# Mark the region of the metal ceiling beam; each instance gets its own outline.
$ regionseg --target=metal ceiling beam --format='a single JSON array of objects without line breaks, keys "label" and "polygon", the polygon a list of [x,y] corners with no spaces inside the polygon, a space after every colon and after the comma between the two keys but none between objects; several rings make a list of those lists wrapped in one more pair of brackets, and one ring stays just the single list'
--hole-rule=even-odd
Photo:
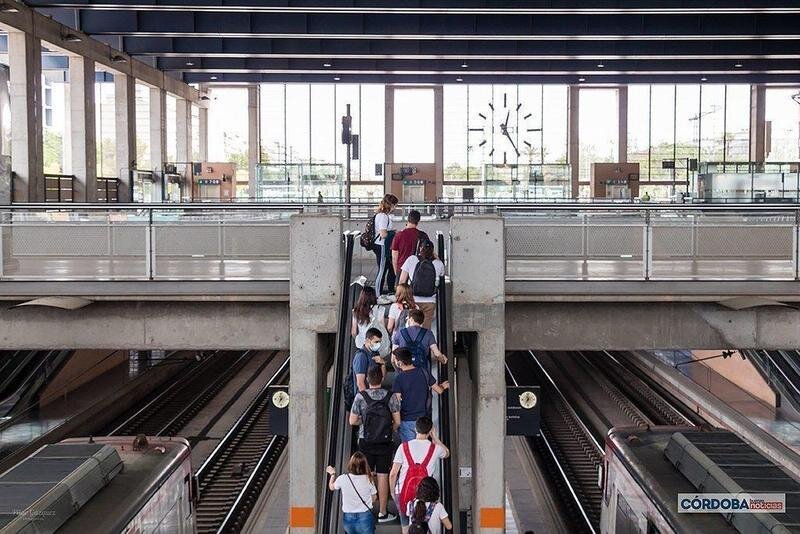
[{"label": "metal ceiling beam", "polygon": [[[639,6],[618,6],[611,2],[577,2],[516,1],[511,6],[504,2],[472,2],[474,6],[454,6],[444,2],[421,1],[418,6],[389,6],[376,2],[364,2],[355,7],[349,2],[291,2],[296,5],[288,5],[283,1],[270,1],[266,0],[257,5],[233,2],[192,2],[191,9],[195,11],[216,12],[346,14],[404,14],[427,15],[435,14],[458,15],[588,15],[652,14],[667,15],[700,14],[800,14],[800,6],[795,2],[752,2],[746,6],[734,0],[717,2],[712,6],[684,5],[680,2],[641,2]],[[29,5],[36,7],[59,7],[92,10],[168,11],[184,11],[188,6],[172,0],[117,2],[105,0],[30,0]]]},{"label": "metal ceiling beam", "polygon": [[185,11],[80,11],[80,29],[90,34],[106,35],[187,36],[316,39],[424,39],[543,40],[578,39],[593,40],[734,39],[783,39],[800,38],[800,14],[718,15],[612,15],[438,15],[263,13],[238,12],[217,13]]}]

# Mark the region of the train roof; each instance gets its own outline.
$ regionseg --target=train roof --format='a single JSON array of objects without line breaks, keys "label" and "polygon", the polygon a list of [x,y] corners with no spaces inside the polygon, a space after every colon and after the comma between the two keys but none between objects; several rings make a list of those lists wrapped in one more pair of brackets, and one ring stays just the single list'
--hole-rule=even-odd
[{"label": "train roof", "polygon": [[[117,532],[122,530],[138,512],[142,506],[180,465],[190,458],[190,446],[184,438],[162,438],[148,437],[148,445],[142,450],[134,450],[132,444],[135,437],[127,436],[120,437],[100,437],[92,439],[95,443],[111,446],[116,450],[122,460],[124,467],[111,481],[59,529],[59,533],[74,534],[84,534],[88,532]],[[90,438],[70,438],[59,443],[88,443]]]},{"label": "train roof", "polygon": [[[756,521],[764,526],[784,524],[794,531],[798,520],[799,488],[797,481],[731,432],[719,429],[699,429],[695,427],[665,427],[644,430],[637,428],[619,428],[611,430],[606,440],[607,447],[628,469],[676,532],[713,532],[717,534],[748,531]],[[725,487],[712,485],[714,472],[722,472],[746,491],[757,492],[786,493],[787,512],[783,514],[731,514],[735,524],[729,523],[722,514],[678,513],[678,494],[703,491],[717,493],[730,492]],[[755,465],[763,476],[758,476],[751,471]]]}]

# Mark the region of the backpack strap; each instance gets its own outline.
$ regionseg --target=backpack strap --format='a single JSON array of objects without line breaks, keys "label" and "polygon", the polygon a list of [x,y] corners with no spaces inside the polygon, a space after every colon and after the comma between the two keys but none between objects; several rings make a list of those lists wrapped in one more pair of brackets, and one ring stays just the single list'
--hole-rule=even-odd
[{"label": "backpack strap", "polygon": [[359,499],[366,508],[375,516],[375,512],[371,506],[367,505],[367,504],[359,492],[354,483],[349,473],[348,472],[347,477],[351,484],[355,492]]},{"label": "backpack strap", "polygon": [[414,344],[420,344],[424,338],[428,331],[428,330],[420,326],[420,329],[414,341]]},{"label": "backpack strap", "polygon": [[401,328],[400,330],[400,334],[408,345],[412,343],[412,338],[411,340],[410,336],[407,331],[409,329],[405,328]]},{"label": "backpack strap", "polygon": [[409,446],[407,441],[402,443],[402,447],[407,463],[410,466],[415,464],[416,463],[411,455]]},{"label": "backpack strap", "polygon": [[423,466],[427,468],[429,463],[431,460],[435,450],[435,444],[431,442],[427,453],[422,463]]}]

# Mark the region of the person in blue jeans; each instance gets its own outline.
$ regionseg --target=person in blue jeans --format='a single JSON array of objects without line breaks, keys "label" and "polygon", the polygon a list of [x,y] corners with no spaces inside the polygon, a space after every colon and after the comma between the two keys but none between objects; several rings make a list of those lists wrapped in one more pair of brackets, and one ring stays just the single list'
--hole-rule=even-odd
[{"label": "person in blue jeans", "polygon": [[375,521],[372,508],[377,497],[377,491],[367,459],[363,453],[357,452],[351,456],[348,466],[348,472],[337,477],[335,468],[328,466],[326,471],[329,476],[328,488],[332,491],[341,490],[341,501],[343,516],[343,527],[346,534],[373,534],[375,530]]},{"label": "person in blue jeans", "polygon": [[439,395],[449,387],[447,380],[438,385],[429,371],[422,367],[414,367],[412,352],[405,348],[398,348],[393,351],[394,358],[398,365],[400,371],[395,378],[392,391],[400,402],[400,410],[401,422],[398,431],[401,441],[409,441],[416,438],[416,422],[419,417],[429,415],[429,398],[431,390]]}]

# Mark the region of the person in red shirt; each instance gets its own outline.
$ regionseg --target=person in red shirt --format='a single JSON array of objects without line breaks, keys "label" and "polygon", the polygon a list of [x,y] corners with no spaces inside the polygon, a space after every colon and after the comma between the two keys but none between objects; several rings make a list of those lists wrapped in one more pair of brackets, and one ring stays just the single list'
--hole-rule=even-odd
[{"label": "person in red shirt", "polygon": [[421,237],[427,238],[427,234],[419,230],[418,227],[421,217],[420,211],[412,210],[408,212],[407,222],[405,228],[396,234],[391,244],[392,258],[393,265],[397,274],[408,257],[416,254],[419,241]]}]

